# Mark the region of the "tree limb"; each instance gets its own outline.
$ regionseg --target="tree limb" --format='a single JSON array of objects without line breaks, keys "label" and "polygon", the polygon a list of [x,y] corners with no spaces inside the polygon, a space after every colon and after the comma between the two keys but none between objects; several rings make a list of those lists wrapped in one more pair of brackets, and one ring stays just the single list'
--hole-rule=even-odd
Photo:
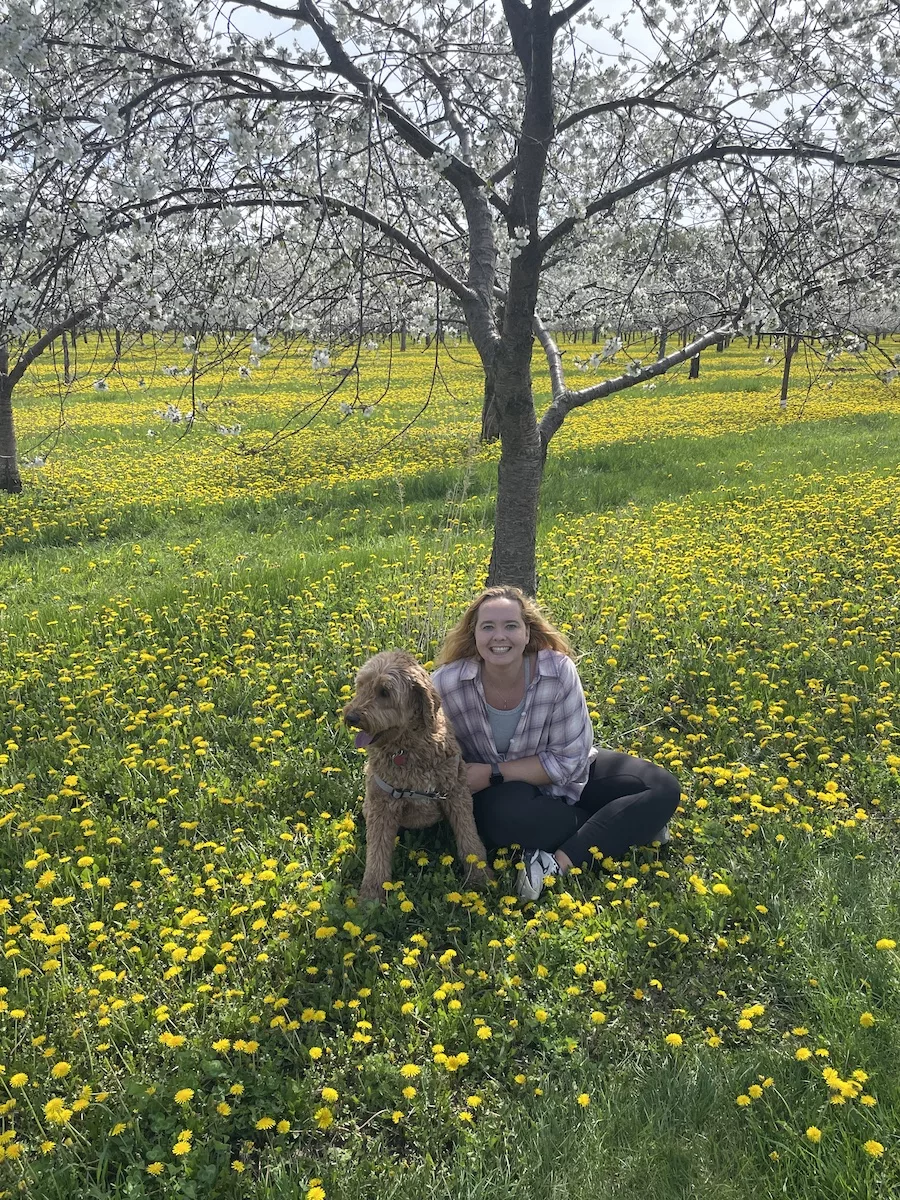
[{"label": "tree limb", "polygon": [[633,373],[626,373],[603,381],[590,387],[574,391],[564,389],[557,397],[554,383],[554,399],[539,424],[540,438],[545,448],[562,424],[569,412],[594,400],[640,384],[664,373],[726,337],[732,336],[736,330],[733,325],[705,334],[683,348]]},{"label": "tree limb", "polygon": [[567,391],[563,374],[561,355],[554,339],[536,313],[533,318],[534,331],[545,353],[551,378],[552,392],[554,403],[565,398]]},{"label": "tree limb", "polygon": [[635,177],[631,182],[605,194],[586,207],[584,217],[568,216],[541,239],[540,246],[542,255],[558,241],[573,230],[579,221],[609,210],[622,200],[677,173],[705,163],[724,159],[730,157],[776,159],[785,158],[829,161],[838,166],[855,167],[886,167],[900,170],[900,155],[887,154],[864,159],[849,160],[839,152],[809,145],[797,147],[750,147],[740,144],[720,146],[715,139],[709,146]]}]

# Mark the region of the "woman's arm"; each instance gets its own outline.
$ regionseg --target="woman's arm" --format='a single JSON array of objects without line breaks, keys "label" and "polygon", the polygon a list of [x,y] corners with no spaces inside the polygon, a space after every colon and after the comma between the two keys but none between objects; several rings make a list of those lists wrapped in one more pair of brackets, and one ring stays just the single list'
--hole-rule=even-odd
[{"label": "woman's arm", "polygon": [[593,730],[588,711],[582,683],[575,664],[569,659],[565,659],[560,671],[560,695],[552,711],[547,748],[539,752],[538,758],[551,783],[566,785],[584,771],[593,743]]},{"label": "woman's arm", "polygon": [[[503,761],[499,763],[499,768],[505,782],[516,781],[524,781],[540,786],[551,781],[537,755],[519,759]],[[466,765],[467,780],[470,790],[474,793],[490,786],[490,778],[493,768],[491,764],[477,763],[470,763]]]}]

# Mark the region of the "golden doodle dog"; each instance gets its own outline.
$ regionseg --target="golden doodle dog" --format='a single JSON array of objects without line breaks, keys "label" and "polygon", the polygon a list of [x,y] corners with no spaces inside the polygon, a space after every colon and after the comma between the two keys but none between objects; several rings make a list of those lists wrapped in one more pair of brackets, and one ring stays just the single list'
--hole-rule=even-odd
[{"label": "golden doodle dog", "polygon": [[445,818],[450,822],[471,888],[484,886],[491,875],[486,866],[486,852],[476,828],[464,763],[455,737],[441,709],[440,699],[427,672],[412,655],[402,651],[387,651],[375,655],[363,665],[356,678],[356,693],[343,710],[345,724],[358,730],[354,745],[367,748],[366,791],[363,812],[366,825],[366,863],[359,895],[361,899],[378,900],[384,898],[384,884],[390,880],[394,843],[400,828],[425,828]]}]

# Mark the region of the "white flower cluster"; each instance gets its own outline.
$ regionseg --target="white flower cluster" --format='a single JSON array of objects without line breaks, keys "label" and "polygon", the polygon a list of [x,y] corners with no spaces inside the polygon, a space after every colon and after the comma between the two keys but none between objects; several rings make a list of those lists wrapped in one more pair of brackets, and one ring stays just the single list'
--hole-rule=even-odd
[{"label": "white flower cluster", "polygon": [[520,255],[522,251],[529,243],[529,231],[523,227],[515,227],[509,237],[510,257],[514,258]]},{"label": "white flower cluster", "polygon": [[331,360],[329,352],[325,349],[317,349],[313,351],[311,363],[313,370],[321,371],[328,369],[331,365]]},{"label": "white flower cluster", "polygon": [[171,424],[184,424],[188,426],[193,424],[195,417],[194,412],[185,413],[180,410],[177,405],[169,403],[165,410],[156,410],[154,415]]}]

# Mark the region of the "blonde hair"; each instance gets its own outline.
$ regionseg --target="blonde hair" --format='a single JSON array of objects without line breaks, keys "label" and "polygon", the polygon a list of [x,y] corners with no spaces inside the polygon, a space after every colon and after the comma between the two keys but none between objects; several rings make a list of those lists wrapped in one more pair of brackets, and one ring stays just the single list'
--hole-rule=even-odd
[{"label": "blonde hair", "polygon": [[485,601],[497,599],[509,599],[517,602],[530,636],[524,653],[535,653],[543,649],[550,649],[574,658],[573,650],[564,635],[554,628],[543,614],[534,600],[515,586],[501,585],[484,589],[469,605],[458,622],[447,633],[435,661],[436,667],[464,659],[478,657],[474,633],[479,608]]}]

